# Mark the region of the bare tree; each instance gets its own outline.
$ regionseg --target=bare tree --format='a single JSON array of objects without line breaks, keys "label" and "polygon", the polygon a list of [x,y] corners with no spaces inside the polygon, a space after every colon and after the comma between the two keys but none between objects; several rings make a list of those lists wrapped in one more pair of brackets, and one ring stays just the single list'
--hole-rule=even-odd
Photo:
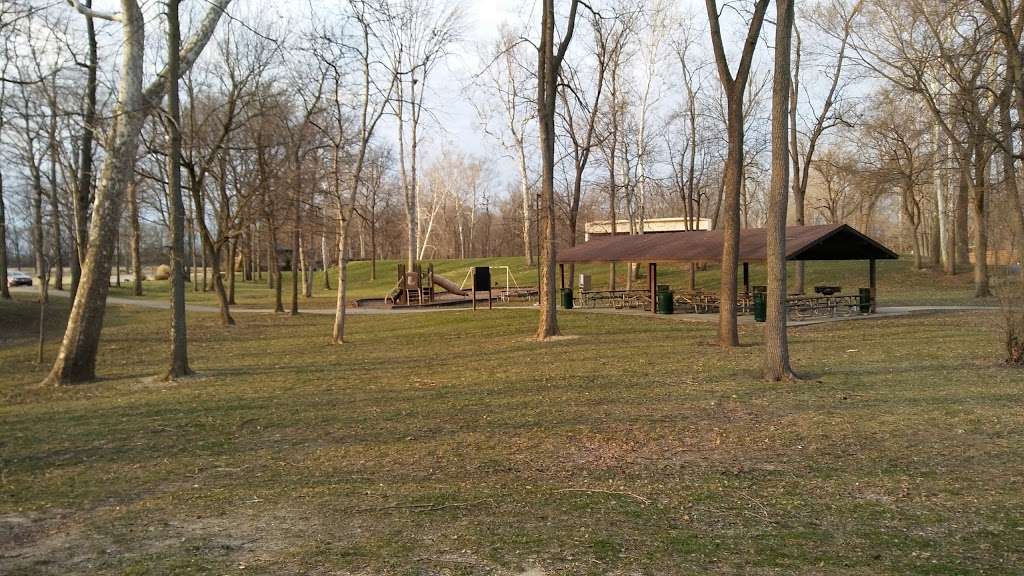
[{"label": "bare tree", "polygon": [[[573,169],[572,182],[566,199],[568,223],[569,246],[575,246],[578,241],[579,215],[583,192],[584,178],[594,150],[599,143],[598,124],[606,86],[605,78],[609,65],[609,38],[605,28],[600,26],[597,14],[591,14],[591,25],[594,48],[593,68],[589,72],[589,85],[579,64],[564,63],[560,71],[563,78],[559,91],[562,104],[560,116],[563,128],[569,140],[569,154]],[[575,286],[575,264],[570,266],[570,288]]]},{"label": "bare tree", "polygon": [[[384,15],[370,2],[363,0],[349,0],[350,19],[355,28],[352,32],[353,38],[345,38],[342,30],[322,30],[317,32],[318,40],[314,53],[327,79],[330,97],[327,113],[331,126],[320,127],[330,141],[332,157],[331,162],[330,189],[337,204],[339,277],[332,340],[334,344],[344,344],[347,301],[349,249],[349,234],[356,208],[359,188],[363,185],[364,171],[372,140],[379,122],[396,93],[398,76],[393,69],[381,70],[380,30],[374,26],[380,23]],[[339,66],[345,56],[353,60],[355,81],[350,89],[359,91],[354,110],[348,111],[344,102],[348,71]],[[347,133],[352,114],[354,114],[355,129],[353,134]],[[380,80],[382,74],[388,77],[386,83]]]},{"label": "bare tree", "polygon": [[427,85],[433,71],[462,33],[463,19],[461,8],[456,4],[431,0],[401,0],[395,3],[381,3],[379,7],[383,28],[380,32],[385,40],[384,46],[388,54],[392,71],[395,75],[395,94],[391,104],[398,123],[399,162],[401,182],[405,198],[408,239],[407,265],[411,268],[415,260],[422,257],[423,245],[418,241],[420,230],[418,207],[418,189],[417,163],[424,113],[430,113],[426,107]]},{"label": "bare tree", "polygon": [[[106,146],[107,154],[104,161],[94,203],[87,250],[78,291],[73,302],[61,348],[53,367],[45,382],[49,384],[68,384],[93,380],[107,294],[118,221],[126,192],[132,178],[140,131],[147,116],[158,103],[162,95],[167,71],[161,71],[160,78],[143,88],[143,65],[145,54],[145,23],[142,12],[136,0],[121,0],[121,13],[113,14],[96,11],[78,4],[78,10],[92,16],[121,22],[124,33],[124,41],[117,102],[114,109],[114,120]],[[184,43],[180,58],[181,73],[188,70],[194,63],[212,35],[223,12],[230,0],[212,0],[211,5],[188,41]]]},{"label": "bare tree", "polygon": [[[790,110],[791,151],[794,224],[800,227],[806,223],[806,193],[811,169],[819,141],[826,131],[845,122],[843,118],[842,99],[846,84],[843,74],[847,48],[853,23],[863,5],[863,0],[856,0],[852,8],[848,9],[842,0],[837,0],[819,8],[812,19],[819,27],[829,30],[834,29],[839,42],[833,65],[824,71],[825,77],[830,79],[828,90],[818,110],[806,135],[802,159],[798,118],[800,83],[801,49],[801,35],[794,25],[796,42],[794,55]],[[792,285],[795,291],[802,294],[805,290],[805,269],[803,260],[795,263],[795,279]]]},{"label": "bare tree", "polygon": [[743,179],[744,139],[744,96],[747,86],[754,53],[769,2],[765,0],[759,0],[755,2],[740,60],[735,76],[730,69],[722,38],[719,13],[716,0],[706,0],[712,43],[720,79],[727,102],[728,153],[725,168],[722,212],[723,220],[723,250],[721,262],[720,303],[718,341],[721,346],[730,347],[739,345],[736,314],[737,290],[736,270],[739,263],[740,196]]},{"label": "bare tree", "polygon": [[[493,49],[493,60],[487,68],[489,79],[489,92],[493,93],[500,104],[500,112],[504,117],[504,130],[490,130],[485,126],[484,130],[514,154],[519,177],[519,189],[521,196],[523,253],[529,266],[534,264],[530,223],[532,218],[530,187],[531,179],[527,147],[529,124],[534,120],[527,91],[530,78],[520,59],[522,43],[516,34],[507,28],[503,28],[500,37]],[[492,113],[484,103],[476,102],[484,118]]]},{"label": "bare tree", "polygon": [[[85,65],[87,72],[84,97],[82,104],[82,125],[78,143],[78,160],[76,185],[72,195],[74,256],[71,260],[71,297],[74,298],[77,294],[82,271],[82,265],[86,256],[89,233],[89,209],[93,200],[93,186],[94,170],[93,166],[98,110],[97,98],[98,86],[98,44],[94,18],[87,9],[84,13],[86,28],[88,55]],[[83,0],[82,5],[89,9],[92,4],[92,0]]]},{"label": "bare tree", "polygon": [[555,110],[558,84],[561,67],[574,33],[579,0],[571,0],[567,25],[562,37],[556,44],[555,35],[555,0],[544,0],[542,9],[541,38],[538,49],[537,117],[539,124],[542,170],[538,234],[541,238],[539,256],[541,272],[538,279],[540,312],[537,339],[542,341],[558,335],[555,287],[555,267],[557,254],[556,219],[554,196],[555,142]]}]

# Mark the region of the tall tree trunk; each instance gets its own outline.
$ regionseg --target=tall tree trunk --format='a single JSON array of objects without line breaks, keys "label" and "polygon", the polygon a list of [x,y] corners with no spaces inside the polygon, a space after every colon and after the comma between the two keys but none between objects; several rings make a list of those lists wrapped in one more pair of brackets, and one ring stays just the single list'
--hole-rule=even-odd
[{"label": "tall tree trunk", "polygon": [[377,249],[377,240],[376,217],[373,217],[370,221],[370,281],[375,281],[377,276],[376,271],[378,254]]},{"label": "tall tree trunk", "polygon": [[297,190],[294,202],[294,215],[292,235],[292,255],[290,264],[291,274],[291,300],[289,313],[296,316],[299,312],[299,289],[300,273],[299,266],[301,258],[300,249],[300,223],[301,219],[300,194]]},{"label": "tall tree trunk", "polygon": [[348,272],[348,263],[349,259],[347,241],[348,243],[348,228],[347,221],[343,213],[344,208],[339,207],[338,252],[338,266],[339,276],[337,286],[336,312],[332,335],[332,341],[337,344],[344,343],[347,302]]},{"label": "tall tree trunk", "polygon": [[[186,245],[184,240],[185,226],[185,209],[182,195],[181,168],[180,164],[182,143],[179,87],[180,47],[179,0],[166,0],[167,36],[167,48],[168,58],[166,84],[166,108],[165,127],[167,134],[167,172],[170,209],[171,247],[171,328],[172,344],[170,362],[166,378],[171,380],[192,374],[188,359],[188,347],[185,298],[185,274],[184,261]],[[204,214],[197,214],[196,218],[203,218]]]},{"label": "tall tree trunk", "polygon": [[[211,254],[212,280],[214,290],[218,300],[220,318],[222,326],[230,326],[236,324],[230,313],[230,299],[221,270],[221,261],[223,249],[223,244],[217,244],[215,248],[210,248]],[[228,267],[233,269],[233,263]]]},{"label": "tall tree trunk", "polygon": [[109,284],[113,246],[126,189],[132,177],[139,136],[146,114],[142,88],[144,45],[144,23],[142,13],[135,2],[122,1],[124,38],[118,102],[112,114],[113,121],[93,208],[81,277],[68,320],[60,351],[44,384],[72,384],[95,379],[95,365]]},{"label": "tall tree trunk", "polygon": [[737,95],[731,98],[728,104],[728,145],[725,172],[725,184],[722,205],[723,250],[722,254],[719,302],[719,317],[718,338],[720,346],[729,347],[738,346],[739,342],[738,335],[736,302],[738,295],[736,272],[739,263],[740,197],[742,185],[742,170],[744,139],[742,97]]},{"label": "tall tree trunk", "polygon": [[529,190],[529,177],[527,167],[525,150],[520,140],[517,144],[518,160],[518,164],[520,176],[521,208],[523,220],[522,233],[523,250],[527,266],[534,266],[534,257],[531,246],[532,240],[530,232],[531,212],[530,208],[531,204]]},{"label": "tall tree trunk", "polygon": [[954,228],[956,256],[956,262],[966,265],[970,264],[969,247],[969,233],[968,216],[971,209],[970,194],[971,179],[970,172],[970,158],[959,158],[958,162],[960,163],[957,201],[956,201]]},{"label": "tall tree trunk", "polygon": [[48,128],[49,152],[49,204],[51,232],[53,236],[52,242],[53,264],[55,268],[54,275],[54,286],[56,290],[64,291],[64,260],[62,244],[62,226],[58,195],[57,170],[57,163],[60,147],[57,138],[58,123],[57,122],[56,85],[53,85],[54,94],[52,98],[51,111]]},{"label": "tall tree trunk", "polygon": [[284,313],[282,287],[282,267],[280,262],[276,245],[276,228],[272,220],[268,220],[268,261],[271,268],[268,272],[268,276],[275,293],[275,313]]},{"label": "tall tree trunk", "polygon": [[0,298],[7,300],[11,299],[11,295],[9,289],[7,281],[8,265],[6,213],[4,197],[3,176],[2,170],[0,170],[0,278],[2,278],[2,283],[0,283]]},{"label": "tall tree trunk", "polygon": [[767,254],[766,258],[767,278],[764,375],[770,381],[791,380],[795,378],[790,365],[788,346],[786,300],[787,296],[786,267],[786,231],[789,181],[789,135],[788,130],[790,95],[790,74],[791,42],[795,0],[776,0],[777,11],[772,108],[772,171],[768,203],[767,226]]},{"label": "tall tree trunk", "polygon": [[137,186],[134,180],[129,185],[128,193],[129,207],[129,215],[131,230],[131,256],[133,275],[133,294],[136,296],[143,296],[143,287],[144,277],[141,260],[141,233]]},{"label": "tall tree trunk", "polygon": [[[946,235],[940,239],[943,256],[943,272],[948,275],[956,275],[957,258],[955,238],[956,234],[951,228],[951,215],[950,206],[953,201],[951,194],[951,180],[949,171],[947,166],[943,166],[939,179],[939,185],[943,191],[942,198],[942,210],[940,214],[940,222],[944,225],[940,233]],[[951,145],[947,142],[945,147],[947,151],[947,157]]]},{"label": "tall tree trunk", "polygon": [[[71,297],[76,298],[82,273],[82,267],[86,257],[90,233],[89,226],[89,210],[92,202],[93,158],[97,109],[98,69],[98,47],[94,19],[86,15],[87,42],[89,55],[86,66],[87,70],[83,113],[82,130],[79,140],[79,160],[78,181],[72,196],[72,207],[74,219],[74,242],[75,250],[71,272]],[[83,0],[82,4],[90,8],[93,0]]]},{"label": "tall tree trunk", "polygon": [[[1024,259],[1024,215],[1015,166],[1014,150],[1013,123],[1011,119],[1013,87],[1015,83],[1012,73],[1013,67],[1008,66],[1008,79],[1000,98],[999,107],[999,126],[1002,176],[1010,210],[1010,222],[1014,240],[1014,249],[1018,259]],[[1024,268],[1020,272],[1024,276]]]},{"label": "tall tree trunk", "polygon": [[232,237],[229,241],[228,286],[228,296],[227,300],[229,305],[236,305],[236,261],[238,257],[238,246],[237,237]]},{"label": "tall tree trunk", "polygon": [[33,248],[35,256],[35,272],[40,286],[40,302],[44,302],[47,297],[47,291],[43,289],[48,279],[48,264],[46,259],[42,204],[43,190],[39,168],[34,163],[30,168],[33,190],[32,205],[33,223],[32,227],[33,237]]},{"label": "tall tree trunk", "polygon": [[[794,217],[794,225],[799,226],[805,225],[805,197],[804,190],[801,185],[801,167],[799,149],[799,135],[797,123],[798,101],[800,84],[801,40],[799,33],[797,33],[792,71],[792,82],[790,87],[789,120],[790,142],[790,158],[792,165],[792,186]],[[805,290],[805,264],[803,260],[795,262],[793,289],[796,293],[803,294]]]},{"label": "tall tree trunk", "polygon": [[325,290],[331,290],[328,262],[329,262],[328,253],[326,231],[326,217],[324,220],[324,232],[321,237],[321,253],[323,265],[324,280],[324,284],[323,286]]},{"label": "tall tree trunk", "polygon": [[308,257],[307,252],[305,237],[300,236],[299,243],[299,247],[300,261],[302,273],[303,295],[306,298],[311,298],[313,290],[313,270],[315,267],[314,260]]},{"label": "tall tree trunk", "polygon": [[716,0],[705,0],[709,21],[711,36],[719,77],[727,98],[726,111],[728,146],[721,203],[721,221],[723,233],[723,245],[721,268],[718,339],[721,346],[730,347],[739,345],[736,313],[738,292],[736,273],[739,261],[740,197],[743,185],[744,137],[744,118],[743,101],[752,60],[768,5],[768,0],[756,0],[740,62],[735,77],[730,70],[722,39]]},{"label": "tall tree trunk", "polygon": [[542,9],[541,40],[538,52],[538,90],[537,101],[542,165],[539,222],[541,245],[539,251],[540,275],[538,279],[539,295],[539,321],[536,337],[542,341],[560,334],[557,319],[555,287],[555,269],[557,253],[556,236],[557,223],[554,202],[555,135],[554,122],[557,86],[561,64],[573,35],[579,0],[572,0],[567,27],[561,40],[556,47],[554,36],[555,26],[554,0],[544,0]]},{"label": "tall tree trunk", "polygon": [[974,232],[975,255],[974,272],[975,298],[980,298],[992,296],[989,283],[988,262],[988,228],[986,214],[986,199],[988,183],[988,154],[983,145],[979,143],[975,145],[974,179],[972,185],[973,190],[971,208],[975,223]]}]

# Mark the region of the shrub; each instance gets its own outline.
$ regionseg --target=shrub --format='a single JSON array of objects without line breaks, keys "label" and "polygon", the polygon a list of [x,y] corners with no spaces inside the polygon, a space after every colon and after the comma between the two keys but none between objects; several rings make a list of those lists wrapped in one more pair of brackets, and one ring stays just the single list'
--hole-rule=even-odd
[{"label": "shrub", "polygon": [[996,291],[999,298],[1002,315],[1006,360],[1009,365],[1024,366],[1024,284],[1019,277],[1013,276],[1005,279],[998,285]]}]

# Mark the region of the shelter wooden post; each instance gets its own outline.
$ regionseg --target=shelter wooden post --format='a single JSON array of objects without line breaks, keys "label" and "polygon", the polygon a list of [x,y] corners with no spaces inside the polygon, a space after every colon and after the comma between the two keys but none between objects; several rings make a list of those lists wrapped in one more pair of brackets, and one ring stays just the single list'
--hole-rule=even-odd
[{"label": "shelter wooden post", "polygon": [[745,294],[750,294],[749,266],[749,262],[743,262],[742,268],[743,272],[743,283]]},{"label": "shelter wooden post", "polygon": [[651,261],[648,265],[648,273],[651,308],[651,313],[656,313],[657,309],[657,264]]},{"label": "shelter wooden post", "polygon": [[565,284],[565,265],[563,264],[559,264],[560,271],[560,275],[561,289],[565,289],[566,285]]},{"label": "shelter wooden post", "polygon": [[877,267],[875,259],[869,259],[869,279],[870,301],[870,313],[876,313],[876,285]]},{"label": "shelter wooden post", "polygon": [[471,293],[472,301],[472,308],[475,312],[477,309],[477,300],[476,293],[477,295],[476,286],[476,268],[473,268],[472,279]]}]

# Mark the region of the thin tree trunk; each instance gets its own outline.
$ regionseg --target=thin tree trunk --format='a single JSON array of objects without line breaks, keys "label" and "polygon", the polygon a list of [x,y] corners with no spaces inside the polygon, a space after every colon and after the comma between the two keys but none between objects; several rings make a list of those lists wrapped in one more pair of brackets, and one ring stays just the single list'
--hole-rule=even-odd
[{"label": "thin tree trunk", "polygon": [[299,299],[300,263],[301,256],[300,251],[300,224],[301,214],[299,193],[296,192],[294,211],[294,218],[292,234],[292,255],[290,264],[291,274],[291,300],[289,313],[296,316],[299,312]]},{"label": "thin tree trunk", "polygon": [[237,238],[233,236],[229,242],[229,257],[228,280],[228,305],[236,305],[236,301],[235,297],[236,291],[236,260],[238,256],[238,251]]},{"label": "thin tree trunk", "polygon": [[43,192],[41,178],[38,167],[33,164],[30,168],[33,190],[32,204],[33,224],[33,247],[35,255],[35,267],[36,277],[40,283],[40,302],[44,301],[48,293],[42,287],[47,282],[48,274],[48,264],[46,259],[43,223],[42,202]]},{"label": "thin tree trunk", "polygon": [[[790,143],[790,158],[792,165],[792,186],[794,217],[794,225],[799,226],[805,225],[805,198],[804,191],[801,185],[801,165],[799,151],[799,136],[797,123],[798,101],[800,82],[801,48],[801,36],[797,31],[795,42],[795,49],[793,54],[792,75],[792,82],[790,88],[789,119]],[[803,294],[805,290],[805,262],[801,260],[795,262],[793,289],[796,293]]]},{"label": "thin tree trunk", "polygon": [[[221,323],[224,326],[230,326],[236,324],[230,313],[230,298],[227,290],[225,286],[221,270],[222,245],[218,245],[216,248],[211,250],[212,254],[211,261],[213,287],[218,300]],[[234,268],[232,264],[229,268]]]},{"label": "thin tree trunk", "polygon": [[128,193],[129,207],[129,215],[131,230],[131,256],[133,275],[133,294],[136,296],[143,296],[143,287],[144,277],[141,260],[141,233],[137,186],[134,180],[129,185]]},{"label": "thin tree trunk", "polygon": [[180,158],[182,145],[180,103],[178,84],[180,60],[179,0],[166,0],[168,59],[166,85],[166,111],[165,128],[167,132],[167,170],[170,207],[171,247],[171,325],[172,345],[170,363],[166,378],[171,380],[192,374],[188,359],[188,345],[186,320],[184,255],[185,211],[182,194]]},{"label": "thin tree trunk", "polygon": [[958,159],[960,166],[957,201],[955,211],[955,219],[954,226],[956,257],[956,262],[966,265],[970,264],[969,247],[969,233],[968,216],[970,208],[970,178],[969,158]]},{"label": "thin tree trunk", "polygon": [[0,283],[0,298],[7,300],[12,299],[7,282],[8,264],[6,213],[4,197],[3,176],[2,170],[0,170],[0,279],[3,279]]},{"label": "thin tree trunk", "polygon": [[980,144],[975,146],[975,174],[971,206],[972,214],[975,220],[974,235],[975,251],[974,274],[975,294],[976,298],[988,297],[992,295],[989,284],[988,261],[988,235],[986,215],[986,198],[988,182],[988,164],[984,147]]},{"label": "thin tree trunk", "polygon": [[370,265],[370,280],[371,282],[376,280],[377,254],[377,243],[376,220],[376,216],[370,220],[370,256],[371,260]]},{"label": "thin tree trunk", "polygon": [[328,263],[329,262],[328,253],[326,233],[326,217],[324,223],[324,228],[325,230],[321,237],[321,249],[323,266],[324,282],[324,290],[331,290],[331,285],[329,276]]},{"label": "thin tree trunk", "polygon": [[276,247],[276,230],[272,221],[268,220],[268,261],[272,269],[269,271],[268,275],[273,287],[275,295],[275,313],[284,313],[282,286],[282,267],[278,255]]},{"label": "thin tree trunk", "polygon": [[48,128],[49,150],[49,202],[52,236],[53,263],[55,267],[54,276],[54,286],[56,290],[64,291],[64,259],[61,239],[62,235],[62,226],[58,195],[57,172],[57,160],[60,148],[57,138],[56,85],[53,85],[54,91],[51,114]]},{"label": "thin tree trunk", "polygon": [[[71,297],[76,298],[82,273],[82,267],[86,257],[90,233],[89,226],[89,210],[92,198],[93,159],[97,106],[98,72],[98,45],[93,17],[85,16],[89,57],[86,66],[87,72],[81,137],[79,139],[79,165],[77,186],[72,195],[72,207],[74,219],[74,239],[75,253],[72,259],[71,282]],[[91,7],[92,0],[83,0],[84,6]]]},{"label": "thin tree trunk", "polygon": [[347,245],[348,227],[343,212],[344,208],[339,208],[338,253],[338,265],[339,275],[337,289],[336,310],[332,336],[332,341],[336,344],[344,343],[347,299],[348,272],[347,268],[349,259]]},{"label": "thin tree trunk", "polygon": [[527,266],[534,266],[534,256],[531,247],[532,240],[530,232],[531,214],[531,206],[529,190],[529,177],[527,167],[526,156],[522,141],[520,139],[517,144],[520,178],[521,206],[523,220],[522,233],[523,249]]}]

